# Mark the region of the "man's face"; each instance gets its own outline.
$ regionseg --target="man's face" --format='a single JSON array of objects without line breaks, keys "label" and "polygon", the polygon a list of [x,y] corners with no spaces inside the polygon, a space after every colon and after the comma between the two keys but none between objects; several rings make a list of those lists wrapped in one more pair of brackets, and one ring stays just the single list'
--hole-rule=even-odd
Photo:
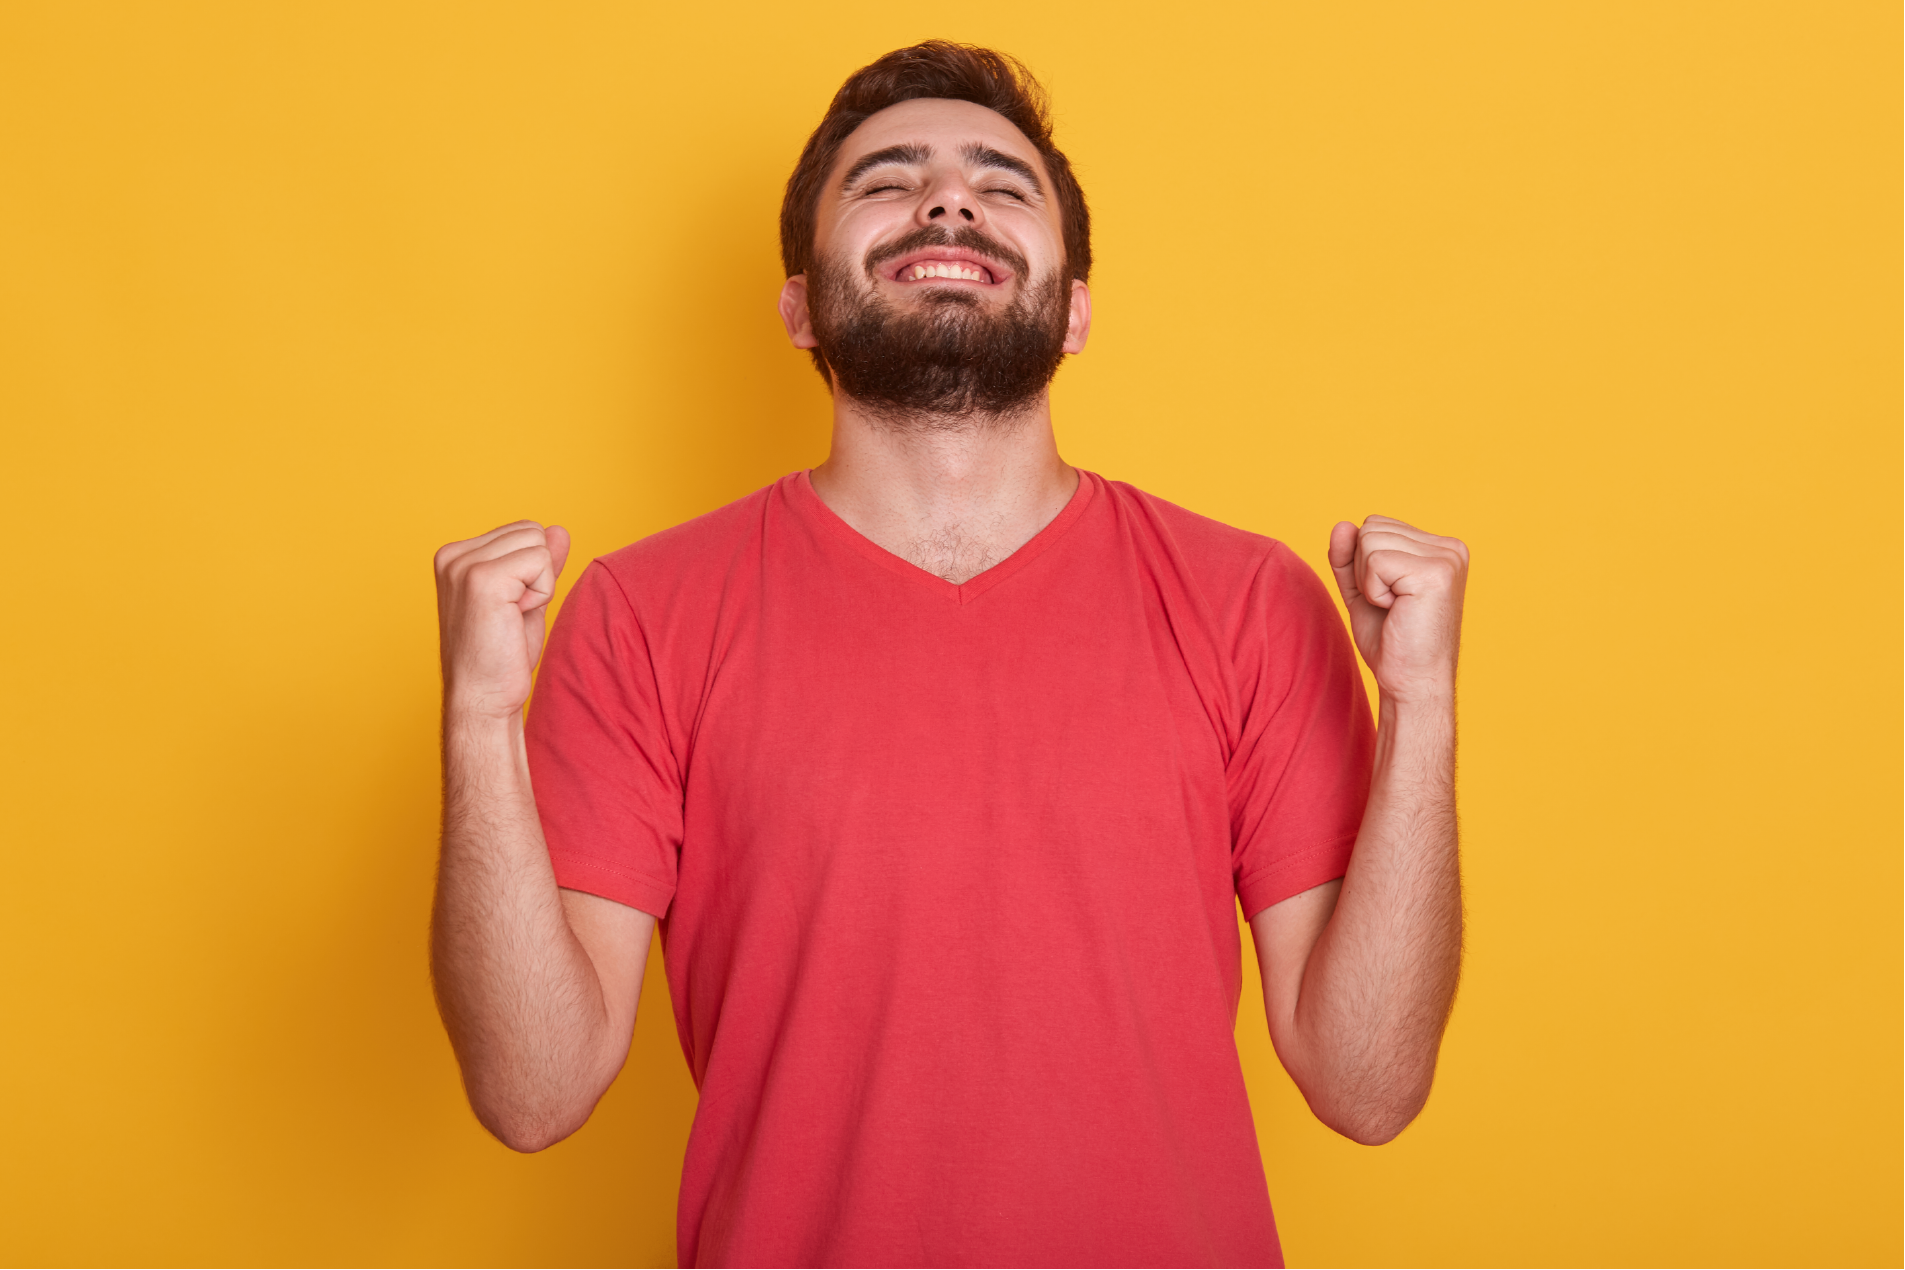
[{"label": "man's face", "polygon": [[869,118],[847,139],[822,191],[817,216],[815,266],[809,275],[789,280],[780,306],[797,347],[820,347],[842,391],[883,414],[915,418],[1014,413],[1042,393],[1063,354],[1082,349],[1089,321],[1088,292],[1066,270],[1060,211],[1039,153],[1017,128],[997,113],[968,102],[931,99],[903,103]]}]

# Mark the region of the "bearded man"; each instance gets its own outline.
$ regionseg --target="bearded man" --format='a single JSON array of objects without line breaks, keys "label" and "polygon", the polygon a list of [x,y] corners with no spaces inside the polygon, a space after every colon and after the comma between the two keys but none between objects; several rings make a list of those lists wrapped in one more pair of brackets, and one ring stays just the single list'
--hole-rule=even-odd
[{"label": "bearded man", "polygon": [[1348,637],[1321,583],[1289,550],[1061,461],[1046,390],[1063,356],[1083,349],[1091,320],[1089,215],[1034,82],[1016,61],[939,41],[890,54],[850,77],[802,153],[783,204],[781,317],[834,392],[833,449],[821,466],[593,562],[563,606],[522,721],[567,534],[523,521],[441,549],[437,558],[443,645],[446,808],[432,954],[441,1007],[477,1117],[510,1147],[538,1151],[579,1128],[624,1062],[657,920],[679,1036],[701,1096],[681,1179],[679,1254],[684,1265],[1281,1265],[1233,1031],[1242,978],[1236,904],[1250,918],[1275,1048],[1319,1118],[1360,1143],[1390,1140],[1424,1105],[1458,974],[1461,920],[1453,792],[1455,667],[1467,553],[1461,544],[1382,517],[1334,527],[1328,551],[1358,645],[1382,691],[1375,728]]}]

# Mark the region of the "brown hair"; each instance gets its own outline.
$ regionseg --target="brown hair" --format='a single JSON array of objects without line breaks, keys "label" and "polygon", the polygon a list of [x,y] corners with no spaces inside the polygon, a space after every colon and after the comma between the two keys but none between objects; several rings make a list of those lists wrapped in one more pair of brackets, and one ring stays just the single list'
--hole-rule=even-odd
[{"label": "brown hair", "polygon": [[1048,96],[1022,62],[993,50],[941,40],[931,40],[886,54],[849,77],[836,94],[823,118],[808,140],[786,187],[780,221],[782,255],[787,277],[808,272],[812,262],[819,196],[844,142],[868,117],[904,101],[933,98],[967,101],[995,111],[1016,126],[1037,149],[1049,174],[1058,207],[1067,262],[1072,278],[1088,280],[1091,263],[1089,211],[1081,189],[1064,154],[1053,143]]}]

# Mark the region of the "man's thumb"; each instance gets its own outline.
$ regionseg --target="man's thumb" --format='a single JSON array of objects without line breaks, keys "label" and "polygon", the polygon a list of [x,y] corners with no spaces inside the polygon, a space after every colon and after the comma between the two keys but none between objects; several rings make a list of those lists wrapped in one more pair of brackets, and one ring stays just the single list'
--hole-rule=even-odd
[{"label": "man's thumb", "polygon": [[1353,605],[1360,596],[1354,573],[1355,552],[1361,531],[1355,523],[1345,521],[1336,523],[1331,532],[1328,554],[1328,559],[1339,590],[1346,605]]}]

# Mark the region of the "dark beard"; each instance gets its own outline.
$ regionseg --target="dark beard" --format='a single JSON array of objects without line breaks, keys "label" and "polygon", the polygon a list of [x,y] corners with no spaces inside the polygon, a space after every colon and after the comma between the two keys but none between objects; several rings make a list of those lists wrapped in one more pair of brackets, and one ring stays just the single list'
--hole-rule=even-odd
[{"label": "dark beard", "polygon": [[[832,260],[818,261],[810,274],[809,307],[815,338],[839,391],[889,422],[925,427],[952,427],[979,418],[1007,419],[1022,414],[1046,389],[1060,365],[1069,322],[1069,291],[1061,269],[1026,284],[1003,313],[988,316],[978,295],[960,288],[933,288],[919,296],[920,311],[904,313],[857,283],[851,271]],[[930,245],[961,247],[1009,265],[1020,280],[1028,276],[1023,258],[972,228],[921,228],[869,257],[865,271],[869,288],[881,263]]]}]

